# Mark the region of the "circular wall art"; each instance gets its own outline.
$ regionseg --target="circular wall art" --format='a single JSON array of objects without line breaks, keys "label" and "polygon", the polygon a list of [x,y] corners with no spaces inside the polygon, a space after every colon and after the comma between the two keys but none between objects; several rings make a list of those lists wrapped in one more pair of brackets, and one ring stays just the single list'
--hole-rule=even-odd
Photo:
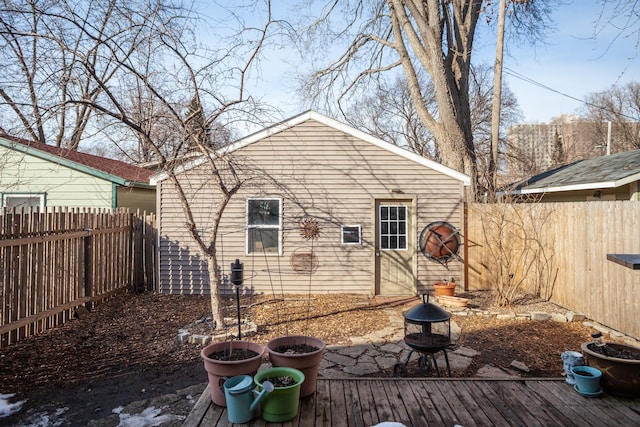
[{"label": "circular wall art", "polygon": [[445,263],[457,257],[461,244],[459,231],[450,223],[442,221],[438,221],[430,224],[425,227],[421,233],[419,242],[421,251],[427,258],[441,263]]}]

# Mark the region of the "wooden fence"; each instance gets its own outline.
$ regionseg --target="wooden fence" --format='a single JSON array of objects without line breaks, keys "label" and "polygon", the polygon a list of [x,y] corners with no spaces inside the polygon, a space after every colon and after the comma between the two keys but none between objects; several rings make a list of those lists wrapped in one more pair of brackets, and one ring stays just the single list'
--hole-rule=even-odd
[{"label": "wooden fence", "polygon": [[67,210],[51,210],[44,212],[5,212],[0,219],[0,346],[6,346],[20,339],[59,325],[72,318],[78,307],[84,306],[89,309],[98,302],[108,298],[117,292],[127,288],[142,291],[155,287],[155,216],[145,214],[132,214],[127,211],[94,210]]},{"label": "wooden fence", "polygon": [[635,338],[640,338],[640,271],[630,269],[607,260],[607,254],[615,253],[640,254],[640,203],[634,201],[587,202],[518,204],[468,204],[465,237],[468,272],[467,288],[472,289],[491,289],[501,285],[507,290],[517,285],[547,297],[552,301],[574,311],[583,313],[594,320]]}]

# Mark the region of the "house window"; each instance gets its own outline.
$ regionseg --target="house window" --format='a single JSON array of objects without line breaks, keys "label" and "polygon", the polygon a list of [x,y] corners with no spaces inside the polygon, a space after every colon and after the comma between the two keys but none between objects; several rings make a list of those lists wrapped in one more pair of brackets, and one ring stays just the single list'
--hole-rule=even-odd
[{"label": "house window", "polygon": [[9,209],[15,208],[19,209],[23,209],[36,208],[44,209],[45,203],[45,193],[15,193],[13,194],[3,194],[3,207]]},{"label": "house window", "polygon": [[394,206],[387,205],[385,206],[380,206],[380,250],[407,250],[407,207],[402,205]]},{"label": "house window", "polygon": [[281,199],[247,199],[247,253],[262,252],[276,254],[281,254]]},{"label": "house window", "polygon": [[343,225],[341,234],[342,238],[341,242],[343,245],[354,244],[361,244],[361,225]]}]

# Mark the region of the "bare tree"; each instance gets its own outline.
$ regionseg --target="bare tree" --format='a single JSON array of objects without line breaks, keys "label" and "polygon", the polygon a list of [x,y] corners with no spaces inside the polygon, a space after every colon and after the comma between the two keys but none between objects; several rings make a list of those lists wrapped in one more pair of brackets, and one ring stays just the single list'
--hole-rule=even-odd
[{"label": "bare tree", "polygon": [[[379,81],[392,70],[401,70],[419,119],[434,138],[443,164],[469,175],[477,182],[477,160],[473,137],[469,89],[469,79],[474,38],[478,22],[483,12],[490,18],[493,5],[491,1],[436,0],[416,1],[389,0],[372,2],[356,1],[342,2],[333,0],[326,3],[322,14],[307,34],[324,36],[325,42],[321,46],[331,46],[345,42],[348,46],[333,62],[315,71],[309,79],[307,89],[316,100],[325,100],[330,111],[334,102],[342,112],[345,104],[359,100],[358,94],[365,93],[372,87],[382,86]],[[539,30],[547,22],[550,1],[511,1],[511,21],[530,34],[543,34]],[[423,70],[429,75],[432,89],[421,84],[420,74]],[[431,96],[435,100],[437,111],[430,110],[428,100]],[[344,18],[338,23],[331,22],[336,18]]]},{"label": "bare tree", "polygon": [[[408,88],[407,81],[397,76],[393,83],[377,86],[372,96],[366,96],[359,104],[350,106],[347,112],[347,118],[351,124],[385,140],[403,147],[423,156],[439,162],[442,160],[439,148],[430,132],[419,118]],[[489,188],[489,162],[491,158],[490,146],[491,141],[492,101],[492,68],[486,65],[471,67],[470,78],[470,102],[471,128],[477,161],[479,185],[483,188]],[[520,119],[521,115],[515,95],[505,85],[501,99],[501,121],[502,135],[506,135],[506,129]],[[503,170],[505,165],[504,157],[508,155],[506,136],[502,136],[500,141],[501,145],[499,151]],[[424,98],[428,109],[435,115],[437,111],[436,99],[432,96]],[[434,94],[432,82],[423,83],[422,79],[429,79],[421,72],[421,86],[426,87],[426,93]]]},{"label": "bare tree", "polygon": [[[615,86],[605,91],[589,94],[586,99],[586,106],[583,113],[583,118],[592,123],[593,138],[603,148],[610,138],[610,152],[617,152],[626,151],[640,148],[640,83],[634,81],[621,86]],[[609,129],[608,123],[612,123]]]},{"label": "bare tree", "polygon": [[[196,39],[193,29],[202,24],[192,9],[180,1],[164,0],[145,0],[138,2],[112,0],[106,5],[67,0],[50,5],[37,1],[30,2],[25,8],[11,12],[30,20],[50,22],[49,26],[74,29],[76,37],[70,39],[43,29],[23,36],[51,40],[64,52],[61,56],[74,63],[74,73],[91,91],[82,90],[73,85],[65,90],[65,97],[56,99],[55,108],[89,109],[94,118],[94,129],[99,137],[108,135],[136,140],[147,153],[152,153],[180,202],[186,230],[207,262],[213,317],[219,327],[223,326],[217,244],[221,217],[229,201],[252,176],[244,178],[237,171],[242,165],[239,161],[214,149],[215,141],[222,141],[231,134],[226,129],[237,120],[255,121],[267,113],[247,93],[245,87],[249,74],[255,68],[272,23],[270,0],[251,2],[251,16],[254,21],[261,15],[265,21],[257,27],[246,25],[234,10],[218,7],[218,22],[208,22],[210,33],[224,27],[214,46],[205,49]],[[206,224],[199,223],[201,204],[193,195],[192,184],[179,173],[185,163],[196,158],[205,165],[208,174],[207,185],[213,185],[218,195],[206,209]],[[84,13],[93,7],[114,18],[106,23],[106,17],[94,17],[93,13]],[[86,45],[75,41],[91,41]]]}]

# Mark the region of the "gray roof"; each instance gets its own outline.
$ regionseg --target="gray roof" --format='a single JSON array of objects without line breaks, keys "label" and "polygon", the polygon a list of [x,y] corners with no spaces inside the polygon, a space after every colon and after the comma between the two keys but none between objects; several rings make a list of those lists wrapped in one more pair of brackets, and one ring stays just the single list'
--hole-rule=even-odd
[{"label": "gray roof", "polygon": [[584,190],[608,188],[616,188],[627,184],[631,182],[640,180],[640,150],[634,150],[615,154],[582,160],[539,174],[517,184],[514,190],[508,192],[512,194],[517,194]]}]

